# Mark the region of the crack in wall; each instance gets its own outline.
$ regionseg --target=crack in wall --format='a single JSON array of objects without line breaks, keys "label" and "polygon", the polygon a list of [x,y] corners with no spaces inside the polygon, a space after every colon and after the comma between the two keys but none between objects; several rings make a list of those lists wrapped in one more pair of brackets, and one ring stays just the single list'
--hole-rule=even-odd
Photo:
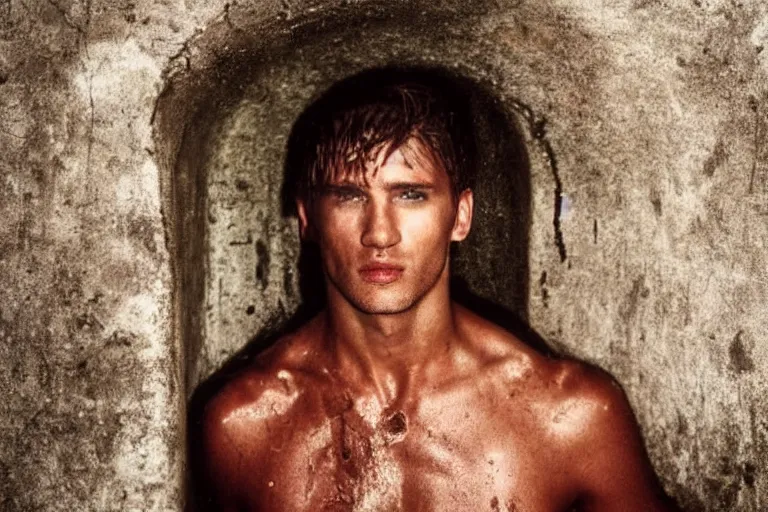
[{"label": "crack in wall", "polygon": [[562,232],[561,221],[563,198],[563,187],[555,154],[551,144],[547,138],[546,127],[547,120],[543,117],[537,119],[531,108],[518,100],[512,98],[511,105],[525,120],[532,136],[542,148],[547,160],[547,164],[550,169],[554,183],[554,213],[553,218],[554,240],[561,262],[564,263],[567,259],[567,250]]},{"label": "crack in wall", "polygon": [[760,139],[759,135],[760,129],[760,124],[759,105],[757,100],[754,96],[750,96],[749,103],[750,108],[754,114],[753,158],[752,163],[748,188],[748,194],[752,194],[754,191],[754,185],[758,161],[761,147],[760,146]]},{"label": "crack in wall", "polygon": [[[95,107],[93,95],[93,70],[89,74],[88,85],[89,103],[90,113],[86,162],[86,172],[89,177],[91,173],[92,156],[94,140],[95,116]],[[91,183],[90,179],[85,183]],[[87,51],[87,42],[86,44],[86,53]]]},{"label": "crack in wall", "polygon": [[544,126],[545,120],[542,120],[540,124],[540,137],[537,133],[535,135],[542,145],[546,154],[549,166],[552,172],[555,185],[554,194],[555,205],[554,209],[553,222],[555,244],[558,250],[561,262],[567,261],[567,252],[562,231],[561,220],[563,197],[563,189],[556,158],[550,142],[545,139],[545,130]]},{"label": "crack in wall", "polygon": [[[92,156],[94,140],[95,116],[95,107],[93,95],[93,90],[94,72],[92,67],[89,76],[89,100],[90,114],[86,166],[87,176],[91,175]],[[89,52],[89,41],[90,27],[92,16],[92,0],[86,0],[86,15],[84,25],[84,29],[81,34],[86,58],[90,64],[91,58]],[[86,183],[93,183],[90,179]]]}]

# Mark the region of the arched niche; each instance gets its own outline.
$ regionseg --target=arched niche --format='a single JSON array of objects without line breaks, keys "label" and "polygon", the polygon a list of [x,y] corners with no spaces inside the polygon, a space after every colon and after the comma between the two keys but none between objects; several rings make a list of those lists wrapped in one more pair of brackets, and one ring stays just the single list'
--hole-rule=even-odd
[{"label": "arched niche", "polygon": [[[178,348],[178,364],[187,388],[178,391],[181,409],[197,388],[190,417],[232,370],[244,364],[290,320],[302,303],[302,288],[297,267],[301,249],[294,218],[285,214],[281,198],[286,146],[293,123],[310,102],[331,85],[362,70],[396,65],[430,70],[452,81],[469,95],[478,142],[478,166],[475,219],[471,236],[453,253],[454,291],[459,300],[543,347],[534,333],[525,330],[529,274],[528,255],[532,208],[531,168],[540,175],[548,173],[547,144],[529,109],[501,89],[497,77],[505,75],[486,60],[471,58],[482,45],[471,18],[480,16],[479,2],[457,5],[452,10],[415,2],[406,5],[395,3],[306,10],[301,15],[277,16],[244,4],[227,10],[222,17],[193,39],[170,64],[165,89],[159,97],[153,119],[157,161],[161,169],[164,216],[174,275],[174,330]],[[213,371],[223,379],[210,378]]]},{"label": "arched niche", "polygon": [[[169,68],[166,88],[159,98],[153,122],[158,162],[161,166],[164,212],[175,277],[175,333],[181,349],[179,360],[187,386],[186,396],[224,362],[233,359],[250,340],[261,341],[292,316],[303,300],[297,266],[300,250],[294,219],[282,212],[280,192],[283,177],[286,143],[293,123],[310,101],[334,83],[364,69],[395,65],[430,69],[454,80],[471,98],[479,147],[475,221],[471,236],[454,253],[455,291],[462,301],[511,328],[521,327],[510,318],[525,319],[528,293],[528,232],[531,220],[531,158],[542,159],[530,112],[513,98],[502,96],[496,86],[496,69],[468,58],[480,45],[467,13],[478,16],[478,5],[441,9],[417,2],[406,5],[397,3],[304,10],[303,14],[269,16],[258,7],[229,8],[220,19],[188,43]],[[527,145],[534,144],[538,151],[530,152]]]}]

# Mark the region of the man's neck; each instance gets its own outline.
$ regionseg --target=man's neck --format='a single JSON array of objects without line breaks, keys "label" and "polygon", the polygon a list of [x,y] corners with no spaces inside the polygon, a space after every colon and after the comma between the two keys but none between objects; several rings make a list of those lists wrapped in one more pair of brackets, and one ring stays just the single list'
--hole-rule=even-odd
[{"label": "man's neck", "polygon": [[382,403],[390,404],[407,400],[410,390],[419,385],[429,365],[442,359],[456,340],[454,321],[454,311],[446,282],[444,286],[438,286],[406,311],[394,314],[367,314],[358,310],[341,297],[330,297],[324,323],[325,338],[335,359],[335,366],[350,382],[374,392]]}]

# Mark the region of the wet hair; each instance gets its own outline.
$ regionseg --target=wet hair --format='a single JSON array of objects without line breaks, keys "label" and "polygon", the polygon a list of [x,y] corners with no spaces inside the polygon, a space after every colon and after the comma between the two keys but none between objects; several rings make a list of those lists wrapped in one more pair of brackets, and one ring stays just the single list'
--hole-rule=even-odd
[{"label": "wet hair", "polygon": [[427,165],[444,170],[450,179],[454,196],[471,186],[474,173],[473,142],[470,129],[472,124],[467,97],[457,86],[457,81],[434,71],[380,69],[359,74],[333,86],[301,115],[294,127],[288,149],[288,168],[292,199],[312,200],[328,183],[344,178],[354,181],[366,180],[366,172],[373,163],[373,173],[398,148],[410,164]]}]

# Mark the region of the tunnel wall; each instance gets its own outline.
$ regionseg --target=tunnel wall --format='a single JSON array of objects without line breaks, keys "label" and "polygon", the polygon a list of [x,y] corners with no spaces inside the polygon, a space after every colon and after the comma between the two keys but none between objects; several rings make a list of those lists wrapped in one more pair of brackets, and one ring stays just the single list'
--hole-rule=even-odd
[{"label": "tunnel wall", "polygon": [[[247,217],[237,214],[231,238],[216,239],[207,228],[211,205],[244,207],[260,175],[238,176],[244,168],[281,166],[280,139],[262,143],[265,128],[237,128],[237,123],[269,123],[273,138],[282,135],[308,98],[337,79],[370,65],[396,62],[445,66],[473,79],[496,95],[519,127],[530,158],[531,181],[527,311],[530,324],[557,350],[601,365],[622,383],[638,416],[652,460],[667,490],[689,510],[762,510],[768,498],[766,303],[768,299],[768,151],[765,147],[768,13],[760,0],[738,3],[702,0],[683,5],[658,2],[260,2],[0,2],[0,280],[0,382],[6,391],[0,415],[0,509],[9,510],[180,510],[183,499],[185,383],[199,381],[257,332],[285,292],[289,278],[276,288],[260,290],[255,265],[269,253],[267,272],[279,273],[296,254],[273,243],[291,228],[268,222],[248,235]],[[211,264],[219,259],[221,273],[252,295],[239,302],[209,305]],[[486,265],[468,277],[478,293],[501,299]],[[218,169],[227,180],[216,190],[209,171]],[[276,205],[265,200],[260,208],[277,219]],[[253,274],[244,284],[233,279],[248,266]],[[264,109],[271,97],[281,99],[276,110]]]}]

